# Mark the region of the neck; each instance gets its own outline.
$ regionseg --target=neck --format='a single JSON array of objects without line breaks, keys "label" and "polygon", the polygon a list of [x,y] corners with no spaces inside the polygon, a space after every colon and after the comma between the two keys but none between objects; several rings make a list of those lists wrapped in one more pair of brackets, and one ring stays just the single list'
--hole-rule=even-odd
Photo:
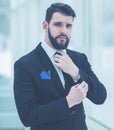
[{"label": "neck", "polygon": [[52,45],[49,39],[44,38],[45,43],[52,48],[56,49],[52,46]]}]

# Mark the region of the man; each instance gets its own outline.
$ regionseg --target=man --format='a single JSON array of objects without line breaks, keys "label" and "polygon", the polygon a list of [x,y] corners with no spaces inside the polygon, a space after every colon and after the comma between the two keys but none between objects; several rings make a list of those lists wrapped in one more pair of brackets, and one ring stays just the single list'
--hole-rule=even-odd
[{"label": "man", "polygon": [[85,55],[81,53],[72,51],[67,48],[71,35],[73,21],[75,16],[76,16],[74,10],[68,5],[61,3],[54,3],[47,9],[45,21],[43,23],[43,28],[45,32],[45,36],[44,41],[37,46],[33,51],[19,59],[15,64],[14,71],[14,92],[17,109],[21,120],[25,126],[31,127],[31,130],[88,130],[85,121],[85,114],[83,106],[83,101],[86,97],[94,103],[97,104],[101,104],[105,101],[106,97],[106,91],[104,86],[98,79],[94,73],[91,69],[90,64],[89,64]]}]

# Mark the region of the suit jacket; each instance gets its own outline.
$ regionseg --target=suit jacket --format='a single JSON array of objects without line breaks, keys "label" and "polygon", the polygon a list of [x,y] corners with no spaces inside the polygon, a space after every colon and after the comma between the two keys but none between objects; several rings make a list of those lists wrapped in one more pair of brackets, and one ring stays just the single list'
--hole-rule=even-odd
[{"label": "suit jacket", "polygon": [[[15,100],[18,112],[21,120],[25,126],[27,126],[31,127],[31,130],[87,130],[86,124],[85,121],[85,114],[83,106],[83,102],[69,109],[66,99],[66,95],[68,94],[71,87],[74,83],[70,76],[68,74],[68,79],[69,85],[64,89],[57,73],[52,63],[40,44],[33,50],[33,51],[19,59],[15,64],[14,69],[14,92]],[[67,53],[71,58],[75,64],[79,67],[80,74],[80,78],[78,82],[76,83],[78,83],[84,80],[88,83],[89,87],[88,93],[87,94],[87,98],[91,100],[93,103],[97,104],[101,104],[105,101],[106,97],[106,90],[102,83],[100,82],[92,70],[90,64],[89,64],[85,55],[81,53],[72,51],[67,49]]]}]

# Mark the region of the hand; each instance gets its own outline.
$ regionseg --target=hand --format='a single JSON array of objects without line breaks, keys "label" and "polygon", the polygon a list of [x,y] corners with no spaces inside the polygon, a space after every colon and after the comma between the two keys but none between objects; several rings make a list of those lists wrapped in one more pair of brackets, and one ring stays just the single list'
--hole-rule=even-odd
[{"label": "hand", "polygon": [[58,51],[58,54],[55,55],[54,60],[55,61],[54,65],[55,65],[61,69],[63,69],[61,70],[68,74],[74,79],[72,80],[78,80],[79,78],[79,71],[78,67],[74,64],[72,60],[67,54],[62,51]]},{"label": "hand", "polygon": [[88,90],[88,85],[84,80],[83,82],[74,86],[70,89],[70,91],[66,97],[69,107],[69,108],[82,102],[86,97]]}]

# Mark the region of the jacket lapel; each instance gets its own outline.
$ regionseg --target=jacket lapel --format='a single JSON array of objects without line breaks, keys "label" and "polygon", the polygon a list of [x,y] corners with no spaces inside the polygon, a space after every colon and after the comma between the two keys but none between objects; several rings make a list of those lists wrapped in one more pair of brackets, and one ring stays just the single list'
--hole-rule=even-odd
[{"label": "jacket lapel", "polygon": [[41,45],[41,43],[37,46],[36,51],[40,60],[42,64],[42,66],[44,66],[46,70],[50,70],[52,82],[54,82],[54,83],[56,87],[63,96],[65,93],[65,91],[62,84],[60,79],[55,68],[54,67],[51,61],[48,56],[44,50]]}]

